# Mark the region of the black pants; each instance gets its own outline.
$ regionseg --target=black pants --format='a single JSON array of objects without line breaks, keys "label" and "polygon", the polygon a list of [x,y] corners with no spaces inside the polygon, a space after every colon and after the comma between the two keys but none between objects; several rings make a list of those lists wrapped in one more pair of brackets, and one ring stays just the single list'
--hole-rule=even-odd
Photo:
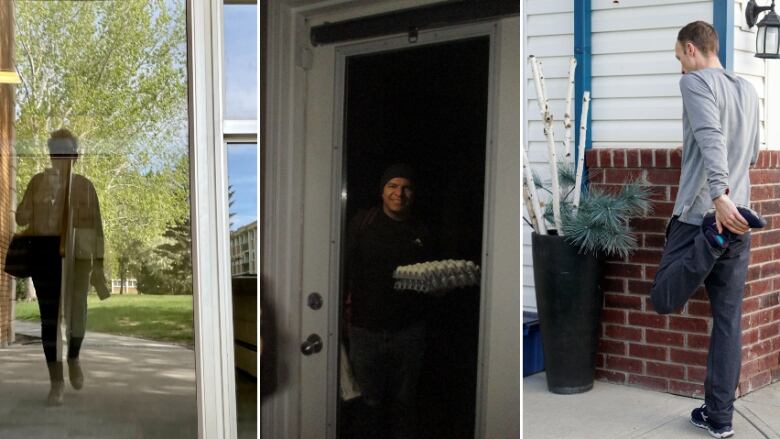
[{"label": "black pants", "polygon": [[698,226],[682,223],[674,216],[668,224],[666,245],[651,291],[651,299],[656,311],[661,314],[668,314],[683,306],[703,282],[710,300],[713,324],[707,361],[707,371],[704,385],[707,414],[717,423],[732,423],[735,391],[739,381],[741,362],[741,318],[742,300],[748,268],[750,248],[750,233],[733,235],[727,249],[718,250],[711,247]]},{"label": "black pants", "polygon": [[[61,295],[62,267],[62,259],[59,252],[60,240],[59,236],[37,236],[34,241],[36,260],[36,264],[32,278],[35,287],[41,319],[41,335],[44,354],[47,362],[61,361],[62,356],[58,353],[60,337],[58,332],[59,326],[59,315]],[[78,358],[83,337],[71,337],[68,341],[68,358]]]},{"label": "black pants", "polygon": [[356,380],[362,393],[362,412],[356,416],[355,428],[358,433],[357,437],[371,439],[387,437],[394,439],[411,439],[416,437],[416,409],[418,381],[422,367],[425,348],[425,327],[422,322],[407,328],[396,331],[375,331],[353,326],[350,332],[350,360]]}]

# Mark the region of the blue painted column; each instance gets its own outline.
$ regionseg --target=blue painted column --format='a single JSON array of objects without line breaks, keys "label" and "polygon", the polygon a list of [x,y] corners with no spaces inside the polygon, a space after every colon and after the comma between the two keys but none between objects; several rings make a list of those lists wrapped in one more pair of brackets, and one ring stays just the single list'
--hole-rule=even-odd
[{"label": "blue painted column", "polygon": [[[579,128],[582,111],[582,96],[584,91],[591,91],[591,62],[592,58],[591,47],[591,0],[575,0],[574,21],[574,52],[577,63],[577,67],[575,75],[575,116],[573,128],[575,132],[575,146],[579,146],[580,138],[580,132]],[[592,143],[591,117],[593,105],[591,101],[587,119],[588,129],[586,135],[585,150],[591,149]],[[587,187],[587,167],[583,176],[583,187]],[[575,149],[575,163],[579,160]]]},{"label": "blue painted column", "polygon": [[734,51],[734,0],[713,0],[713,25],[718,35],[719,41],[719,58],[721,63],[726,70],[733,71]]}]

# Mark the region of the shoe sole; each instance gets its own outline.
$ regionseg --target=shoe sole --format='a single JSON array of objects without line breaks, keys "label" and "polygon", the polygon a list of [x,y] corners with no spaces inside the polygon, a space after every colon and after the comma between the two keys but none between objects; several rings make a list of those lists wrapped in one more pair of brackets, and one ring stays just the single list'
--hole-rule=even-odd
[{"label": "shoe sole", "polygon": [[717,438],[726,438],[731,437],[735,434],[733,430],[729,432],[723,433],[718,433],[710,430],[707,423],[701,424],[691,418],[690,420],[691,424],[695,426],[706,430],[712,437]]}]

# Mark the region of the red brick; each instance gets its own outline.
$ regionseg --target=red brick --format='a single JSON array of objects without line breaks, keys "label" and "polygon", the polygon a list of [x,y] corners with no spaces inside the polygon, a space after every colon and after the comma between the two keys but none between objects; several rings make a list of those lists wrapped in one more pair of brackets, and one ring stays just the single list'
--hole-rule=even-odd
[{"label": "red brick", "polygon": [[641,341],[642,337],[642,330],[639,328],[611,325],[606,325],[605,331],[605,335],[610,338],[619,340],[636,341]]},{"label": "red brick", "polygon": [[652,150],[644,149],[640,151],[641,162],[641,166],[646,169],[655,167],[654,155]]},{"label": "red brick", "polygon": [[765,340],[742,349],[747,353],[747,359],[752,360],[763,356],[767,354],[772,351],[772,345],[771,340]]},{"label": "red brick", "polygon": [[642,310],[642,298],[638,296],[622,294],[605,294],[605,307],[616,308]]},{"label": "red brick", "polygon": [[602,311],[601,318],[602,322],[607,323],[621,324],[622,325],[626,323],[626,310],[608,309],[603,309]]},{"label": "red brick", "polygon": [[605,169],[605,178],[604,182],[608,184],[623,184],[628,182],[637,180],[641,179],[643,171],[639,170],[616,169]]},{"label": "red brick", "polygon": [[758,310],[760,306],[760,302],[758,297],[754,297],[752,298],[744,299],[742,305],[742,310],[743,314],[749,314]]},{"label": "red brick", "polygon": [[645,341],[650,344],[664,345],[669,346],[684,346],[684,334],[678,332],[664,331],[649,329],[645,329]]},{"label": "red brick", "polygon": [[680,179],[680,169],[647,169],[647,179],[649,183],[656,185],[674,185],[679,183]]},{"label": "red brick", "polygon": [[653,390],[665,392],[668,390],[668,382],[666,379],[630,374],[629,377],[628,384],[650,389]]},{"label": "red brick", "polygon": [[668,150],[662,149],[658,149],[654,151],[655,157],[655,168],[666,168],[669,166],[668,155]]},{"label": "red brick", "polygon": [[605,168],[613,166],[612,159],[612,150],[600,150],[598,158],[599,167]]},{"label": "red brick", "polygon": [[[771,201],[765,201],[760,203],[756,203],[755,207],[758,212],[763,215],[771,215],[780,213],[780,201],[776,200]],[[775,174],[777,179],[776,181],[780,181],[780,174]]]},{"label": "red brick", "polygon": [[626,343],[624,342],[603,339],[599,341],[598,352],[607,354],[611,354],[625,356],[627,351]]},{"label": "red brick", "polygon": [[767,293],[773,289],[773,282],[770,278],[769,280],[761,280],[749,282],[747,285],[748,293],[751,296],[755,296],[761,294]]},{"label": "red brick", "polygon": [[768,324],[772,319],[773,310],[771,309],[767,309],[769,310],[764,310],[760,311],[757,313],[758,317],[758,321],[757,322],[759,326],[761,325]]},{"label": "red brick", "polygon": [[[761,266],[761,278],[767,278],[772,277],[780,274],[780,262],[770,262]],[[750,267],[751,270],[754,267]]]},{"label": "red brick", "polygon": [[757,280],[761,278],[761,266],[750,266],[748,270],[748,274],[747,279],[748,282],[755,280]]},{"label": "red brick", "polygon": [[761,247],[777,245],[780,241],[780,230],[768,230],[766,231],[762,231],[757,233],[753,232],[751,234],[755,236],[756,235],[760,236],[760,245]]},{"label": "red brick", "polygon": [[681,365],[648,361],[647,360],[646,365],[647,374],[652,376],[675,379],[683,379],[684,375],[685,367]]},{"label": "red brick", "polygon": [[775,322],[766,326],[759,328],[759,339],[764,340],[772,338],[780,334],[780,323]]},{"label": "red brick", "polygon": [[648,280],[652,280],[654,279],[658,269],[657,266],[648,265],[646,266],[645,267],[645,275],[644,279]]},{"label": "red brick", "polygon": [[626,157],[627,167],[632,168],[639,168],[641,167],[639,150],[633,149],[635,150],[628,150]]},{"label": "red brick", "polygon": [[703,383],[705,379],[706,375],[706,368],[702,367],[687,366],[687,380],[692,382]]},{"label": "red brick", "polygon": [[670,357],[672,362],[681,364],[690,365],[702,366],[706,365],[707,353],[705,352],[693,351],[680,349],[670,348]]},{"label": "red brick", "polygon": [[653,313],[649,313],[629,312],[628,321],[629,325],[663,329],[667,327],[667,317]]},{"label": "red brick", "polygon": [[756,390],[767,385],[771,383],[771,379],[772,377],[770,371],[763,371],[757,375],[750,378],[750,384],[751,390]]},{"label": "red brick", "polygon": [[780,174],[774,169],[770,170],[766,169],[760,169],[758,170],[753,170],[750,174],[751,184],[760,185],[773,184],[780,181]]},{"label": "red brick", "polygon": [[687,347],[694,349],[708,349],[710,341],[710,336],[708,335],[687,334]]},{"label": "red brick", "polygon": [[645,263],[657,265],[660,261],[662,253],[662,250],[648,250],[640,249],[635,252],[630,258],[630,262],[641,263]]},{"label": "red brick", "polygon": [[708,327],[708,321],[702,318],[698,318],[674,316],[670,316],[669,323],[669,329],[691,332],[698,332],[707,333],[709,328]]},{"label": "red brick", "polygon": [[760,372],[759,360],[751,360],[753,361],[743,362],[740,373],[740,379],[743,380],[755,375]]},{"label": "red brick", "polygon": [[666,221],[672,216],[674,208],[675,203],[668,201],[655,201],[651,206],[652,216],[662,218]]},{"label": "red brick", "polygon": [[682,148],[674,148],[676,149],[670,151],[669,155],[670,163],[670,167],[675,168],[679,168],[681,167],[682,155]]},{"label": "red brick", "polygon": [[675,185],[670,187],[670,197],[668,198],[670,201],[674,201],[676,200],[679,189],[679,187]]},{"label": "red brick", "polygon": [[622,357],[608,355],[606,359],[606,368],[608,369],[621,371],[635,373],[643,373],[643,362],[637,359]]},{"label": "red brick", "polygon": [[709,302],[703,301],[694,301],[692,300],[687,303],[688,309],[687,307],[688,314],[692,316],[705,317],[711,317],[711,311]]},{"label": "red brick", "polygon": [[675,394],[684,396],[695,397],[700,397],[704,395],[704,388],[702,384],[685,382],[681,381],[669,380],[669,392]]},{"label": "red brick", "polygon": [[656,201],[674,201],[669,199],[668,186],[649,186],[645,188],[649,190],[649,199]]},{"label": "red brick", "polygon": [[642,281],[628,280],[628,287],[627,291],[630,293],[639,294],[649,294],[652,286],[652,282],[646,281]]},{"label": "red brick", "polygon": [[659,233],[665,233],[667,223],[667,219],[661,218],[630,218],[629,225],[634,232]]},{"label": "red brick", "polygon": [[595,357],[595,361],[594,363],[596,368],[603,368],[605,365],[605,355],[601,353],[597,353]]},{"label": "red brick", "polygon": [[614,150],[613,153],[613,166],[616,168],[622,168],[626,167],[626,151],[624,150]]},{"label": "red brick", "polygon": [[663,249],[665,245],[666,239],[663,234],[644,234],[644,247],[650,249],[650,248]]},{"label": "red brick", "polygon": [[599,167],[598,158],[598,150],[594,149],[589,149],[591,150],[586,150],[585,155],[585,164],[590,168],[594,168]]},{"label": "red brick", "polygon": [[770,308],[780,304],[780,298],[778,292],[774,292],[772,293],[768,293],[758,297],[760,304],[760,309]]},{"label": "red brick", "polygon": [[759,329],[751,329],[753,330],[744,331],[742,334],[742,345],[745,346],[755,343],[759,341]]},{"label": "red brick", "polygon": [[760,186],[752,186],[751,189],[750,198],[753,203],[770,199],[775,198],[774,191],[774,187],[767,185],[762,185]]},{"label": "red brick", "polygon": [[610,370],[597,369],[595,375],[596,379],[619,384],[626,384],[626,374]]},{"label": "red brick", "polygon": [[609,293],[624,293],[626,283],[625,279],[611,278],[605,278],[599,281],[603,291]]},{"label": "red brick", "polygon": [[758,248],[756,249],[751,249],[749,263],[750,265],[755,264],[762,264],[771,261],[773,257],[773,248]]},{"label": "red brick", "polygon": [[642,279],[642,265],[608,262],[605,264],[604,275],[606,277],[616,277],[627,278]]},{"label": "red brick", "polygon": [[644,358],[661,361],[667,361],[667,353],[668,349],[664,347],[652,346],[640,344],[630,343],[629,346],[629,356],[633,357]]}]

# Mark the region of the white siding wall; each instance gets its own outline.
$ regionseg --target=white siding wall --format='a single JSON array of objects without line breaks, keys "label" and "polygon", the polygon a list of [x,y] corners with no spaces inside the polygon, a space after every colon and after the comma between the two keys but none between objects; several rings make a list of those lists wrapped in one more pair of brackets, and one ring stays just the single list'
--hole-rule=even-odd
[{"label": "white siding wall", "polygon": [[773,81],[766,81],[765,78],[771,77],[778,78],[780,71],[777,67],[777,62],[763,60],[755,57],[756,37],[756,26],[749,30],[745,21],[744,10],[747,0],[734,0],[734,70],[741,76],[749,80],[755,86],[761,101],[761,118],[762,124],[761,139],[764,147],[768,145],[770,149],[780,149],[780,139],[778,135],[779,125],[767,126],[765,122],[767,114],[775,117],[775,121],[780,115],[780,88],[773,86]]},{"label": "white siding wall", "polygon": [[[535,55],[541,60],[544,73],[547,79],[546,84],[552,112],[556,119],[562,119],[564,113],[569,59],[573,54],[574,0],[526,0],[525,56]],[[547,147],[543,133],[543,127],[538,107],[532,73],[526,58],[525,79],[525,110],[523,114],[526,130],[525,138],[529,148],[529,159],[533,168],[545,179],[550,175]],[[523,228],[523,309],[536,309],[531,251],[531,228],[524,223]],[[563,140],[563,123],[557,122],[554,131],[556,140]],[[523,207],[523,217],[529,217]]]},{"label": "white siding wall", "polygon": [[617,5],[611,0],[592,0],[592,27],[592,119],[593,147],[600,147],[677,147],[682,141],[681,119],[682,107],[679,90],[680,66],[673,53],[677,33],[682,26],[694,20],[712,21],[712,0],[701,1],[667,0],[621,0]]}]

